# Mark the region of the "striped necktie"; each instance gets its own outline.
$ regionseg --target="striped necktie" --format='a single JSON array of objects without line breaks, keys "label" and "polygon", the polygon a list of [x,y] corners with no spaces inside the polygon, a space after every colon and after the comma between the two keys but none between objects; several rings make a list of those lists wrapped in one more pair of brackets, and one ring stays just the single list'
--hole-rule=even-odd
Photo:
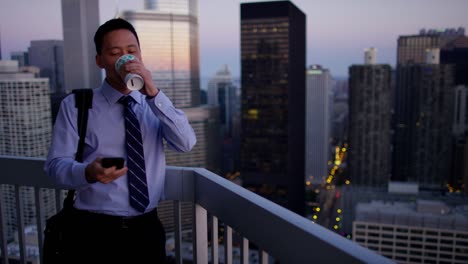
[{"label": "striped necktie", "polygon": [[146,179],[145,164],[141,132],[139,123],[137,118],[131,107],[133,103],[135,103],[134,99],[130,96],[124,96],[118,100],[123,104],[125,108],[124,113],[126,133],[127,166],[128,170],[127,175],[128,179],[129,197],[130,205],[137,210],[141,212],[144,212],[149,203],[148,190]]}]

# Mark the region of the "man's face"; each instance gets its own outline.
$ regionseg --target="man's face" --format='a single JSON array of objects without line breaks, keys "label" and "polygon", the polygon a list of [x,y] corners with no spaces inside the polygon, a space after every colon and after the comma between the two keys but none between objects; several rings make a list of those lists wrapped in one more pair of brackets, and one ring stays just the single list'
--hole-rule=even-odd
[{"label": "man's face", "polygon": [[142,59],[140,49],[136,38],[130,30],[124,29],[119,29],[110,32],[103,36],[103,40],[101,54],[96,55],[96,64],[101,68],[105,69],[106,73],[106,77],[109,83],[113,85],[125,86],[122,79],[118,74],[115,69],[115,63],[120,56],[127,54],[131,54],[138,58],[141,62]]}]

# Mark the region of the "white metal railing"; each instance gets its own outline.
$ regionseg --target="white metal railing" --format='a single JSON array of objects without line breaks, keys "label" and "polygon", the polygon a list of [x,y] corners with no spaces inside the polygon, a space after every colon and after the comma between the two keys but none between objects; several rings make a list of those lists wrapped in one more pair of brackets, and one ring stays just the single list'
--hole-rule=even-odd
[{"label": "white metal railing", "polygon": [[[175,256],[177,263],[183,263],[181,250],[182,240],[180,208],[180,202],[190,202],[194,204],[193,240],[193,263],[219,263],[218,230],[218,222],[224,223],[224,264],[233,263],[233,232],[242,236],[240,246],[240,263],[249,264],[249,244],[252,243],[259,248],[259,263],[267,263],[270,258],[283,263],[393,263],[392,261],[365,248],[270,201],[211,172],[201,168],[173,167],[169,166],[166,171],[166,200],[174,200],[175,232]],[[22,186],[34,187],[36,201],[40,199],[39,188],[55,188],[43,171],[44,159],[0,156],[0,184],[10,184],[15,186],[17,201],[21,200],[18,188]],[[0,196],[0,239],[1,259],[4,263],[8,263],[5,229],[3,203]],[[24,228],[20,207],[21,202],[17,202],[17,211],[20,251],[20,263],[26,263]],[[44,229],[44,217],[37,213],[38,230]],[[58,209],[63,199],[61,192],[56,192]],[[43,240],[42,231],[38,231],[38,240]],[[39,243],[39,251],[42,255],[42,244]],[[39,203],[36,202],[37,211],[40,212]]]}]

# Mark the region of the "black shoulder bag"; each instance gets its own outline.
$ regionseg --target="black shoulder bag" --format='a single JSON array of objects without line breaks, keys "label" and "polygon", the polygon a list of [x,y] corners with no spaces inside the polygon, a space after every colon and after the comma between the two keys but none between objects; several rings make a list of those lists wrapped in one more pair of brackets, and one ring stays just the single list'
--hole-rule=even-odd
[{"label": "black shoulder bag", "polygon": [[[75,190],[69,190],[63,204],[63,208],[56,214],[46,220],[46,226],[44,232],[43,255],[43,259],[42,263],[47,264],[66,263],[67,246],[72,238],[69,231],[73,228],[73,207]],[[92,103],[93,93],[92,89],[76,89],[72,91],[75,96],[75,105],[78,109],[77,126],[78,124],[79,140],[75,160],[79,162],[83,162],[83,151],[86,134],[88,117],[88,109],[92,107]]]}]

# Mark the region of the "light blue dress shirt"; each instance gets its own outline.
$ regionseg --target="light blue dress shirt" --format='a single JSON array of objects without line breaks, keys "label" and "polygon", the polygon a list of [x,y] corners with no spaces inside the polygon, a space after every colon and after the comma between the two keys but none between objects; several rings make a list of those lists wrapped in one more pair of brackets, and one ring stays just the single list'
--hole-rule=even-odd
[{"label": "light blue dress shirt", "polygon": [[[99,88],[94,89],[92,108],[90,109],[83,156],[83,163],[75,162],[75,156],[79,137],[77,129],[77,111],[73,95],[66,97],[62,102],[54,125],[52,142],[45,165],[45,171],[59,187],[67,189],[76,189],[76,197],[74,206],[79,209],[100,213],[123,216],[131,216],[141,214],[130,206],[127,183],[127,174],[107,184],[99,183],[88,183],[85,178],[85,167],[98,157],[126,157],[125,142],[124,106],[118,102],[123,95],[104,81]],[[139,120],[142,134],[148,187],[150,202],[146,212],[157,207],[158,203],[164,196],[165,168],[165,159],[163,139],[167,142],[168,147],[180,152],[190,151],[196,142],[196,136],[183,111],[175,108],[167,96],[161,90],[155,98],[148,99],[138,91],[132,91],[129,95],[133,97],[137,103],[133,104],[133,110]]]}]

